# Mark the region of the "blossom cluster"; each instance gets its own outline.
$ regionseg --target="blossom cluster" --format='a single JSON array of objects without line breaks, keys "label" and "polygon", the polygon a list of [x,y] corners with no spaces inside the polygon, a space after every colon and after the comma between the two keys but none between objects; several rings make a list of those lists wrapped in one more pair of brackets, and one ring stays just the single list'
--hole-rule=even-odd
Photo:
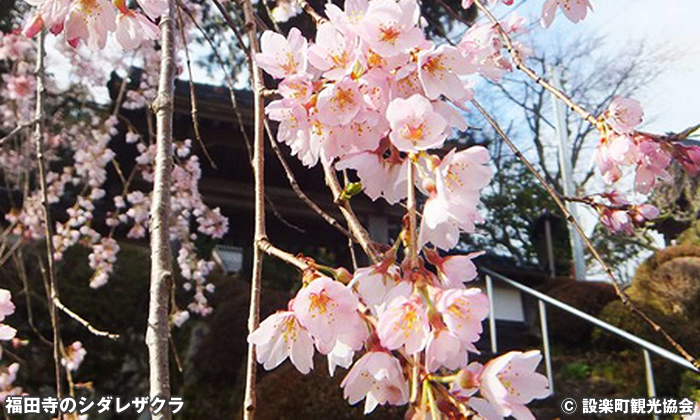
[{"label": "blossom cluster", "polygon": [[[634,188],[637,193],[647,194],[661,182],[671,183],[674,181],[667,169],[674,159],[691,175],[697,174],[700,169],[700,147],[682,143],[662,136],[648,134],[635,130],[643,121],[644,112],[639,102],[630,98],[614,97],[608,108],[599,119],[599,127],[602,137],[596,149],[594,157],[603,178],[609,184],[615,183],[623,176],[625,167],[634,167]],[[649,204],[631,205],[629,201],[616,190],[601,195],[610,201],[610,207],[598,202],[594,204],[601,217],[601,222],[612,231],[619,231],[631,234],[634,230],[634,225],[640,225],[659,216],[659,209]]]},{"label": "blossom cluster", "polygon": [[166,0],[137,0],[143,13],[128,7],[126,0],[24,0],[36,8],[28,20],[23,31],[29,37],[33,37],[40,31],[46,29],[55,35],[63,33],[67,43],[73,47],[77,47],[82,40],[93,50],[98,50],[104,48],[109,34],[113,33],[116,40],[123,49],[130,50],[138,47],[145,41],[157,39],[160,30],[154,21],[167,10],[168,4]]},{"label": "blossom cluster", "polygon": [[[343,269],[335,270],[333,276],[311,269],[304,273],[304,285],[285,310],[269,316],[248,338],[256,347],[257,361],[270,370],[289,358],[302,374],[312,370],[314,352],[327,356],[331,376],[338,366],[350,369],[342,383],[345,397],[352,405],[364,399],[366,413],[381,404],[403,405],[409,401],[408,371],[419,368],[426,389],[436,386],[430,378],[445,375],[453,385],[446,392],[489,419],[529,412],[524,404],[549,395],[546,378],[534,371],[539,359],[538,353],[509,353],[483,365],[469,362],[469,354],[479,354],[475,345],[482,332],[482,322],[488,314],[488,299],[478,287],[467,288],[464,283],[478,277],[472,259],[481,254],[442,256],[439,250],[448,251],[457,246],[462,232],[474,232],[481,219],[478,209],[481,191],[492,178],[488,150],[480,146],[454,148],[446,153],[430,152],[444,147],[454,132],[468,129],[462,110],[472,96],[470,76],[480,74],[495,81],[513,67],[505,55],[497,27],[491,24],[473,25],[456,46],[435,44],[425,38],[418,6],[414,0],[347,0],[343,9],[329,2],[324,10],[328,19],[318,25],[315,42],[308,42],[295,27],[286,36],[266,30],[261,37],[261,52],[254,57],[260,67],[278,81],[279,98],[266,106],[267,117],[278,122],[277,140],[288,145],[303,164],[310,167],[319,163],[337,170],[350,169],[356,173],[366,194],[373,200],[382,198],[392,205],[406,199],[413,188],[425,196],[418,233],[406,222],[401,237],[380,262],[349,274]],[[513,18],[502,25],[509,34],[523,30],[523,19]],[[403,264],[396,263],[401,242],[405,246]],[[522,375],[523,381],[511,382],[512,375]],[[446,403],[445,396],[437,394],[432,397]],[[470,371],[470,381],[459,380]]]},{"label": "blossom cluster", "polygon": [[[482,253],[442,257],[434,250],[426,248],[417,268],[407,268],[407,262],[397,265],[394,247],[379,264],[357,269],[352,277],[344,272],[333,279],[313,271],[305,273],[304,286],[290,302],[288,309],[271,315],[248,338],[256,347],[257,360],[267,369],[273,369],[288,358],[302,374],[309,373],[313,367],[313,357],[316,350],[327,357],[329,372],[332,376],[338,366],[350,369],[341,384],[350,405],[365,399],[365,412],[371,412],[379,404],[402,405],[408,403],[409,391],[407,373],[411,368],[410,360],[423,360],[424,375],[445,375],[451,384],[449,392],[486,418],[497,418],[529,412],[525,406],[534,398],[545,398],[549,393],[546,377],[534,371],[540,359],[538,351],[524,353],[512,352],[494,359],[484,366],[476,362],[469,363],[469,353],[480,354],[475,345],[482,332],[482,322],[489,313],[488,297],[477,287],[467,288],[464,283],[476,279],[477,270],[472,260]],[[429,262],[435,271],[427,270],[424,262]],[[355,354],[364,350],[364,354],[354,361]],[[520,381],[511,380],[520,375]]]},{"label": "blossom cluster", "polygon": [[[407,197],[407,167],[412,162],[420,168],[416,184],[428,198],[423,215],[420,244],[431,242],[444,250],[456,246],[460,231],[471,232],[480,218],[476,209],[479,199],[479,190],[488,184],[491,174],[488,151],[480,146],[453,152],[442,158],[426,153],[430,149],[441,149],[454,130],[464,130],[468,127],[460,109],[471,96],[471,83],[465,76],[480,74],[495,79],[511,67],[503,52],[496,28],[492,25],[476,25],[468,30],[459,46],[435,45],[424,37],[417,2],[410,0],[376,0],[372,1],[353,0],[346,2],[344,11],[331,3],[326,6],[327,22],[319,24],[315,43],[309,42],[293,27],[287,37],[267,30],[261,37],[261,52],[254,57],[260,67],[279,81],[278,90],[282,98],[267,104],[266,112],[270,119],[279,122],[277,140],[290,146],[292,152],[307,166],[334,165],[336,169],[355,169],[367,195],[374,200],[381,197],[392,205]],[[523,27],[518,20],[505,25],[513,33]]]},{"label": "blossom cluster", "polygon": [[[136,146],[135,177],[122,172],[112,147],[120,121],[117,114],[90,108],[80,108],[75,116],[64,114],[60,109],[45,121],[45,158],[49,169],[46,176],[49,205],[67,209],[55,220],[53,241],[56,260],[61,260],[66,250],[77,244],[90,247],[92,251],[88,257],[89,266],[95,271],[89,285],[95,289],[104,286],[114,270],[120,248],[114,235],[123,229],[127,237],[138,239],[147,237],[150,208],[150,192],[133,187],[131,180],[152,182],[155,147],[131,127],[125,141]],[[220,238],[228,231],[228,221],[217,208],[210,208],[203,202],[198,186],[201,176],[199,159],[192,154],[190,139],[176,143],[176,164],[173,169],[171,238],[179,244],[178,264],[185,281],[183,287],[194,295],[187,309],[193,313],[205,315],[211,312],[206,296],[215,290],[205,279],[215,265],[197,253],[195,243],[201,237]],[[3,167],[3,180],[8,188],[23,192],[21,200],[14,202],[5,215],[12,233],[27,241],[42,239],[45,233],[41,192],[36,181],[37,168],[35,144],[31,141],[31,132],[27,131],[0,149],[0,162]],[[20,34],[3,34],[0,38],[0,59],[7,71],[0,86],[2,123],[3,130],[12,130],[17,121],[28,121],[33,119],[35,86],[32,70],[35,59],[35,49],[31,40]],[[126,95],[125,106],[138,109],[151,101],[156,83],[152,76],[158,73],[158,60],[151,59],[158,54],[152,42],[142,44],[138,52],[153,70],[148,72],[137,95]],[[77,83],[83,85],[104,85],[107,81],[96,63],[81,56],[81,50],[67,47],[63,53],[75,59]],[[105,186],[112,165],[123,184],[122,194],[110,195]],[[47,76],[48,92],[60,97],[68,93],[53,84]],[[100,51],[105,61],[112,63],[112,58]],[[114,60],[115,68],[123,64]],[[178,315],[179,322],[188,318]]]}]

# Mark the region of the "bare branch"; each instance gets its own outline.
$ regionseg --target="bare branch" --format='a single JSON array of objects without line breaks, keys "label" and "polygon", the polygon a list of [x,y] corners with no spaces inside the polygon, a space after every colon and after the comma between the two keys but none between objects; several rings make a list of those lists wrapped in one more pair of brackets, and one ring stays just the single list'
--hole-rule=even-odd
[{"label": "bare branch", "polygon": [[[150,398],[171,398],[170,380],[169,347],[170,328],[169,323],[169,289],[173,280],[170,243],[169,219],[171,208],[171,180],[173,164],[172,152],[175,66],[174,58],[175,54],[174,38],[175,22],[175,0],[168,0],[168,8],[163,14],[160,21],[161,35],[161,47],[160,70],[157,96],[153,104],[153,110],[156,116],[156,151],[150,223],[149,222],[151,262],[149,311],[146,335],[146,342],[149,353],[149,366]],[[152,413],[153,420],[169,420],[173,417],[170,408],[166,407],[159,413]]]}]

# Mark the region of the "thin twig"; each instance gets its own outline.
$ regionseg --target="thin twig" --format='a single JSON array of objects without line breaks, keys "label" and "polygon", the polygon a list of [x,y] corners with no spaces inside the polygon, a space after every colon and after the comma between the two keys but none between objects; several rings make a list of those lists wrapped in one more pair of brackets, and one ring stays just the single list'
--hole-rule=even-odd
[{"label": "thin twig", "polygon": [[349,231],[342,226],[337,220],[324,211],[312,200],[301,189],[290,167],[278,145],[274,139],[269,124],[266,118],[265,125],[270,144],[284,170],[289,183],[292,189],[305,204],[314,211],[328,223],[342,234],[352,239],[352,236]]},{"label": "thin twig", "polygon": [[687,360],[696,367],[700,369],[700,362],[686,350],[657,323],[641,310],[635,304],[621,287],[612,270],[604,260],[585,233],[580,225],[567,209],[565,204],[558,194],[515,145],[497,123],[476,100],[472,100],[473,104],[484,117],[491,126],[510,148],[518,159],[522,161],[528,169],[537,179],[553,200],[557,206],[564,215],[568,222],[572,224],[582,239],[587,248],[591,253],[594,258],[601,266],[612,283],[616,292],[623,304],[658,333],[671,345]]},{"label": "thin twig", "polygon": [[[39,173],[39,181],[41,192],[44,223],[44,230],[48,267],[48,284],[47,293],[49,297],[49,306],[53,335],[53,353],[57,399],[63,399],[63,386],[61,376],[61,339],[59,322],[57,310],[54,300],[57,300],[59,295],[56,276],[54,256],[53,233],[53,227],[51,219],[46,174],[46,167],[44,151],[44,122],[45,90],[44,79],[45,75],[44,60],[45,53],[44,44],[45,35],[43,29],[39,34],[37,43],[36,84],[36,119],[35,134],[36,150]],[[63,414],[59,414],[59,420],[64,418]]]},{"label": "thin twig", "polygon": [[268,239],[263,239],[257,242],[257,247],[263,252],[271,256],[273,256],[298,268],[299,270],[304,271],[308,270],[312,267],[309,264],[293,255],[276,247],[270,243]]},{"label": "thin twig", "polygon": [[90,322],[86,320],[68,308],[56,297],[53,302],[57,309],[64,313],[80,324],[88,330],[92,334],[96,336],[101,337],[108,338],[112,340],[117,340],[119,337],[119,335],[98,329],[92,326]]},{"label": "thin twig", "polygon": [[326,22],[327,22],[327,19],[319,14],[309,3],[307,0],[296,0],[297,2],[309,16],[313,19],[317,26]]},{"label": "thin twig", "polygon": [[33,307],[31,303],[31,295],[23,257],[21,248],[13,260],[14,262],[23,285],[23,292],[25,295],[28,323],[33,332],[38,336],[39,340],[51,347],[53,346],[52,342],[43,336],[34,323],[33,311]]},{"label": "thin twig", "polygon": [[188,73],[188,79],[190,98],[191,116],[195,137],[201,148],[211,167],[215,169],[218,169],[201,137],[199,126],[197,104],[196,95],[193,78],[191,62],[187,40],[184,25],[180,11],[181,8],[177,8],[178,25],[186,59],[186,65]]},{"label": "thin twig", "polygon": [[506,49],[512,57],[515,67],[551,93],[566,104],[570,109],[578,114],[587,121],[594,125],[598,125],[598,120],[592,114],[576,103],[563,92],[552,85],[541,76],[527,66],[521,56],[519,51],[513,46],[512,40],[496,18],[482,2],[481,0],[473,0],[477,6],[488,18],[493,24],[500,36]]},{"label": "thin twig", "polygon": [[33,119],[33,120],[21,123],[18,125],[6,135],[0,139],[0,146],[4,145],[8,141],[24,129],[34,126],[38,121],[37,119]]}]

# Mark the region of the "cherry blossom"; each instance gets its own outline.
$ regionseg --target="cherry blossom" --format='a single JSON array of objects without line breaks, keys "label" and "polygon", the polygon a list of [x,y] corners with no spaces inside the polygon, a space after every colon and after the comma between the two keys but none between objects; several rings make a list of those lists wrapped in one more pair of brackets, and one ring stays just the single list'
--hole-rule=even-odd
[{"label": "cherry blossom", "polygon": [[527,352],[512,351],[492,360],[486,364],[480,376],[479,393],[486,399],[473,398],[469,404],[488,420],[512,416],[519,420],[534,419],[532,414],[525,405],[535,399],[545,398],[551,394],[546,376],[534,372],[542,357],[538,349]]},{"label": "cherry blossom", "polygon": [[440,114],[436,112],[428,99],[420,95],[414,95],[407,99],[395,98],[387,108],[386,115],[391,127],[390,137],[392,144],[402,151],[414,153],[420,151],[440,147],[445,139],[445,133],[446,121]]},{"label": "cherry blossom", "polygon": [[[16,329],[12,327],[1,322],[4,321],[5,317],[12,314],[15,310],[15,306],[11,299],[11,292],[5,289],[0,289],[0,336],[0,340],[4,341],[11,340],[15,337],[16,333]],[[2,348],[0,346],[0,358],[2,354],[1,350]]]},{"label": "cherry blossom", "polygon": [[369,3],[367,10],[362,19],[359,32],[363,40],[377,53],[384,56],[392,56],[409,51],[417,46],[424,40],[422,30],[418,27],[419,11],[417,3],[412,0],[400,0],[396,2],[392,0],[374,0]]},{"label": "cherry blossom", "polygon": [[573,23],[577,23],[585,19],[588,9],[592,9],[592,6],[588,0],[547,0],[543,3],[541,25],[546,28],[550,26],[554,19],[556,14],[557,8],[561,8],[566,17]]},{"label": "cherry blossom", "polygon": [[482,322],[488,314],[489,310],[488,298],[479,288],[471,288],[469,289],[452,289],[444,290],[440,295],[437,301],[436,307],[448,329],[460,338],[463,343],[471,344],[477,342],[482,331]]},{"label": "cherry blossom", "polygon": [[271,31],[265,31],[261,38],[261,53],[256,54],[255,59],[259,66],[272,76],[281,79],[306,72],[307,60],[307,42],[298,29],[292,28],[286,38],[281,35]]},{"label": "cherry blossom", "polygon": [[364,327],[364,322],[360,317],[357,309],[359,302],[354,294],[345,286],[326,277],[321,277],[314,280],[307,286],[301,289],[292,303],[291,307],[300,323],[310,332],[320,353],[327,354],[333,350],[340,336],[343,336],[342,341],[354,350],[359,350],[367,333]]},{"label": "cherry blossom", "polygon": [[630,134],[642,122],[644,114],[640,103],[635,100],[618,96],[613,99],[606,112],[611,127],[617,132],[621,134]]},{"label": "cherry blossom", "polygon": [[432,332],[427,342],[426,349],[426,367],[429,372],[433,372],[443,366],[448,369],[453,370],[459,369],[467,364],[468,358],[467,349],[461,339],[455,334],[446,329],[439,329]]},{"label": "cherry blossom", "polygon": [[383,405],[387,403],[394,405],[402,405],[408,403],[408,385],[402,371],[399,361],[388,353],[380,351],[371,351],[364,354],[354,365],[340,385],[344,390],[344,396],[352,406],[365,397],[365,414],[372,412],[378,405]]},{"label": "cherry blossom", "polygon": [[104,48],[107,40],[107,36],[109,32],[113,32],[116,28],[116,14],[115,9],[109,0],[74,0],[71,4],[65,23],[65,34],[67,42],[75,48],[81,40],[85,41],[89,48],[93,50],[98,50]]},{"label": "cherry blossom", "polygon": [[31,5],[37,7],[36,15],[31,16],[23,31],[25,35],[31,38],[35,36],[44,26],[55,34],[59,33],[63,30],[64,22],[69,10],[71,0],[24,0]]},{"label": "cherry blossom", "polygon": [[438,271],[439,278],[443,287],[448,288],[463,288],[465,282],[468,282],[476,278],[478,274],[476,266],[472,260],[484,254],[486,252],[476,252],[464,255],[451,255],[441,258],[436,251],[429,250],[425,250],[426,256],[431,263],[435,265]]},{"label": "cherry blossom", "polygon": [[427,341],[430,328],[427,315],[420,297],[416,295],[412,295],[408,297],[402,296],[397,297],[390,302],[387,307],[379,314],[377,332],[383,346],[389,350],[393,350],[405,347],[407,354],[414,354],[424,349]]},{"label": "cherry blossom", "polygon": [[14,382],[15,382],[20,365],[15,362],[6,367],[0,367],[0,402],[4,404],[7,396],[13,396],[22,394],[22,388],[14,386]]},{"label": "cherry blossom", "polygon": [[152,19],[157,19],[167,11],[168,5],[167,0],[137,0],[137,2],[148,16]]},{"label": "cherry blossom", "polygon": [[79,368],[82,363],[87,352],[80,341],[74,341],[71,345],[66,347],[64,352],[64,356],[61,360],[61,364],[69,371],[76,372]]},{"label": "cherry blossom", "polygon": [[374,201],[381,197],[385,199],[389,204],[394,204],[406,197],[407,171],[408,160],[404,160],[392,153],[387,159],[381,153],[369,152],[364,152],[348,156],[340,160],[335,166],[339,170],[350,168],[356,170],[364,188],[364,192]]},{"label": "cherry blossom", "polygon": [[399,283],[400,277],[399,266],[384,264],[360,268],[356,270],[353,277],[352,284],[358,295],[365,305],[369,306],[372,311],[376,314],[378,306],[383,303],[391,290]]},{"label": "cherry blossom", "polygon": [[143,42],[157,39],[160,33],[160,29],[145,16],[137,12],[130,10],[124,6],[119,8],[119,12],[116,23],[115,37],[124,50],[129,50],[134,49],[140,46]]},{"label": "cherry blossom", "polygon": [[270,370],[278,366],[288,357],[297,369],[304,374],[309,373],[313,367],[313,358],[314,350],[313,341],[308,331],[301,326],[294,312],[288,311],[281,311],[270,316],[261,323],[259,327],[248,336],[248,341],[256,346],[256,355],[258,363],[261,363],[266,370]]},{"label": "cherry blossom", "polygon": [[418,55],[418,76],[428,98],[433,100],[438,99],[440,95],[444,95],[452,100],[459,102],[469,99],[470,93],[465,84],[459,77],[468,74],[470,70],[467,60],[462,55],[456,47],[446,45],[442,45],[433,50],[423,51]]},{"label": "cherry blossom", "polygon": [[324,23],[317,28],[316,41],[308,50],[308,60],[311,65],[324,72],[324,77],[333,80],[341,79],[352,71],[354,65],[356,60],[355,55],[355,39],[347,37],[340,32],[330,23]]}]

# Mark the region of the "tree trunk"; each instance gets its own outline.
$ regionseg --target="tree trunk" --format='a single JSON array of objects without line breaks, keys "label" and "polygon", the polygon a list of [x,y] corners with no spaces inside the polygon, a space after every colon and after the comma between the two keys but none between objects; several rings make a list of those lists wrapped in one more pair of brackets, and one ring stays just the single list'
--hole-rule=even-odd
[{"label": "tree trunk", "polygon": [[[172,284],[171,252],[169,241],[169,224],[171,191],[173,118],[175,65],[174,60],[174,20],[175,4],[174,0],[168,0],[168,9],[163,15],[160,22],[161,36],[161,57],[158,93],[153,105],[157,125],[154,181],[151,207],[150,234],[151,267],[149,312],[146,338],[149,354],[150,380],[150,397],[170,398],[169,345],[169,289]],[[152,413],[153,420],[170,420],[172,416],[167,403],[159,414]]]}]

